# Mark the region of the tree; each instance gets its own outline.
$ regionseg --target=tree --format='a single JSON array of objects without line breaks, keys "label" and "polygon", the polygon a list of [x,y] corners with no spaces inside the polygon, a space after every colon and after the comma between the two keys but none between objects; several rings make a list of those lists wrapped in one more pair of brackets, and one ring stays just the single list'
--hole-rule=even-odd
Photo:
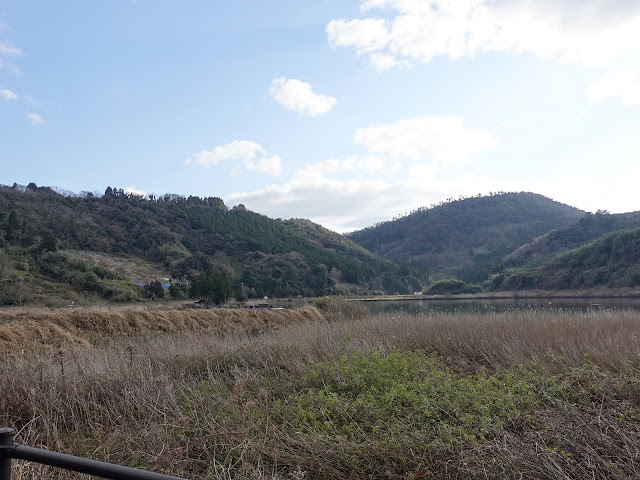
[{"label": "tree", "polygon": [[237,302],[241,303],[246,301],[248,299],[247,298],[245,294],[242,290],[243,289],[237,289],[234,294],[234,297]]},{"label": "tree", "polygon": [[57,241],[54,234],[51,230],[45,230],[42,235],[38,246],[38,250],[42,252],[43,251],[48,251],[53,252],[57,250]]},{"label": "tree", "polygon": [[169,287],[169,294],[171,298],[177,300],[186,298],[185,297],[185,293],[184,289],[181,285],[175,284],[171,284]]},{"label": "tree", "polygon": [[211,299],[212,296],[215,289],[215,284],[213,276],[213,272],[208,268],[204,273],[200,274],[191,284],[189,288],[189,296],[192,298],[198,298]]},{"label": "tree", "polygon": [[11,241],[17,239],[21,228],[18,216],[15,210],[11,210],[8,218],[6,228],[5,227],[7,241]]},{"label": "tree", "polygon": [[217,272],[214,277],[215,286],[214,293],[214,304],[220,305],[227,302],[227,301],[232,295],[232,290],[231,283],[226,273],[222,272]]},{"label": "tree", "polygon": [[158,298],[160,299],[164,297],[164,289],[161,282],[157,280],[154,280],[145,286],[145,291],[148,297],[154,299]]},{"label": "tree", "polygon": [[189,296],[193,298],[197,297],[206,299],[218,305],[225,303],[233,294],[230,280],[224,272],[218,272],[214,273],[211,269],[207,269],[204,273],[199,276],[191,285],[189,291]]}]

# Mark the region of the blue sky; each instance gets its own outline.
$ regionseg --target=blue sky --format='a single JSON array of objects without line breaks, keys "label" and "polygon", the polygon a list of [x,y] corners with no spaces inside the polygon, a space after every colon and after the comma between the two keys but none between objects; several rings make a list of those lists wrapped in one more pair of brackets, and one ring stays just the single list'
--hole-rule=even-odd
[{"label": "blue sky", "polygon": [[243,202],[249,209],[276,218],[306,217],[338,232],[350,231],[449,198],[499,191],[532,191],[591,212],[600,209],[621,212],[640,210],[638,183],[640,148],[640,2],[621,0],[250,0],[227,2],[196,0],[64,0],[0,0],[0,183],[59,187],[73,192],[106,190],[107,185],[145,194],[221,196],[229,206]]}]

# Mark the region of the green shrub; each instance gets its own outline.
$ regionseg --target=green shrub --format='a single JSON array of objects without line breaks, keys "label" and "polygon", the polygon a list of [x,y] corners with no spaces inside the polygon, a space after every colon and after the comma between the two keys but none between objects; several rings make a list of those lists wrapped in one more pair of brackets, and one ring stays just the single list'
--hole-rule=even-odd
[{"label": "green shrub", "polygon": [[437,294],[459,294],[478,293],[482,291],[482,288],[478,285],[472,284],[468,284],[460,280],[454,279],[449,279],[436,282],[425,293],[434,295]]}]

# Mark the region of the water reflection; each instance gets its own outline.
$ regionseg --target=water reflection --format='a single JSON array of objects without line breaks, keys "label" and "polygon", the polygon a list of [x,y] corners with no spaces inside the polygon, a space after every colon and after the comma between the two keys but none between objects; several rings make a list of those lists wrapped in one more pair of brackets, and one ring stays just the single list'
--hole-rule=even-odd
[{"label": "water reflection", "polygon": [[365,301],[368,308],[375,313],[397,312],[401,311],[413,314],[435,312],[445,312],[449,313],[462,312],[472,312],[476,313],[533,310],[562,310],[575,311],[604,310],[640,310],[640,298],[573,298],[569,299],[547,298],[536,298],[534,299],[522,299],[516,300],[492,299],[430,300],[417,300],[411,299],[395,300]]}]

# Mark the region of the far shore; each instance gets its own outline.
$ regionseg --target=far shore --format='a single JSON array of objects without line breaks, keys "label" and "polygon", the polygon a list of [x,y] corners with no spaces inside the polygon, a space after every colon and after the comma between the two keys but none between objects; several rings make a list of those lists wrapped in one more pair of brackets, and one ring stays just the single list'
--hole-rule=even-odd
[{"label": "far shore", "polygon": [[597,298],[604,299],[613,299],[617,298],[624,299],[640,298],[640,288],[616,289],[600,289],[554,291],[534,290],[512,291],[481,292],[476,294],[438,295],[429,295],[425,294],[419,295],[383,295],[377,296],[343,297],[347,300],[356,301],[397,301],[418,300],[441,301],[470,300],[512,300],[517,301],[523,299],[593,299]]}]

